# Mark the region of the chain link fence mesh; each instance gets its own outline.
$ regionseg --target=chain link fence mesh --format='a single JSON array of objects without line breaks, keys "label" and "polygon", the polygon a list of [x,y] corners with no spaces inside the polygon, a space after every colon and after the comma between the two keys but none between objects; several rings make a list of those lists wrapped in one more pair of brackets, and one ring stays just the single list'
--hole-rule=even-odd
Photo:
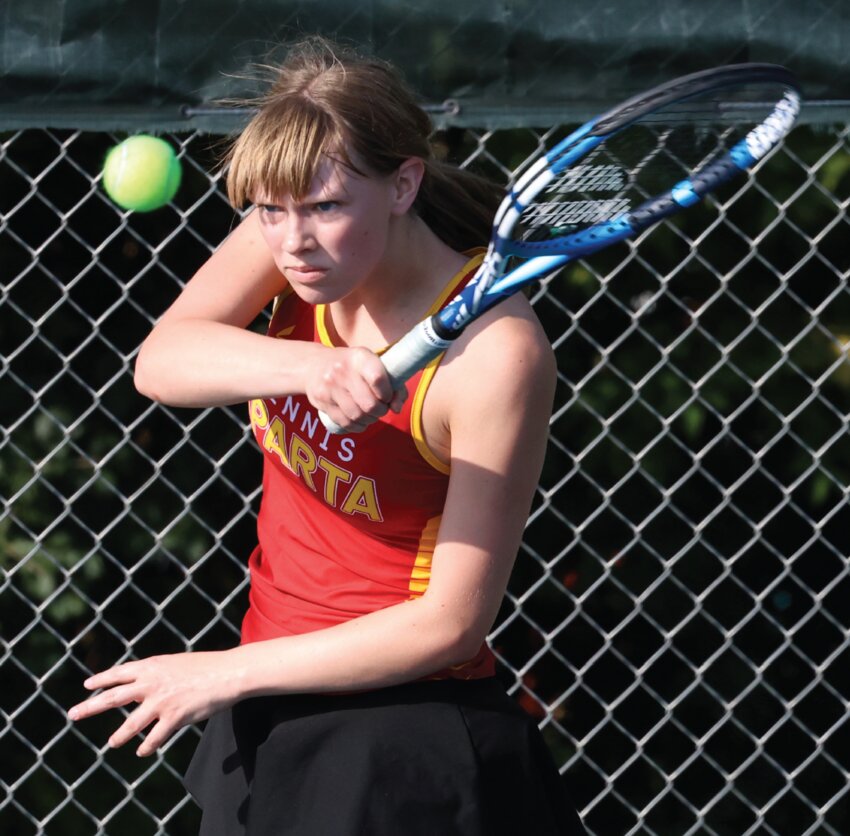
[{"label": "chain link fence mesh", "polygon": [[[800,127],[764,165],[702,208],[568,270],[533,293],[533,302],[557,352],[560,380],[546,465],[504,606],[490,640],[518,702],[537,718],[593,834],[847,834],[850,830],[848,797],[850,668],[848,592],[850,444],[850,311],[847,203],[850,196],[848,126]],[[0,135],[0,268],[3,285],[0,419],[2,700],[2,834],[193,833],[199,816],[179,781],[199,733],[186,728],[156,758],[141,760],[104,744],[118,722],[114,713],[73,727],[65,717],[87,674],[133,656],[234,645],[246,598],[245,561],[252,545],[261,460],[248,437],[247,409],[181,410],[150,404],[132,386],[133,355],[152,324],[235,222],[214,170],[219,138],[197,134],[168,136],[183,157],[184,183],[175,203],[150,215],[124,215],[107,200],[97,182],[103,155],[119,137],[94,132],[24,130]],[[506,182],[515,166],[554,130],[479,132],[449,128],[435,137],[446,156]]]}]

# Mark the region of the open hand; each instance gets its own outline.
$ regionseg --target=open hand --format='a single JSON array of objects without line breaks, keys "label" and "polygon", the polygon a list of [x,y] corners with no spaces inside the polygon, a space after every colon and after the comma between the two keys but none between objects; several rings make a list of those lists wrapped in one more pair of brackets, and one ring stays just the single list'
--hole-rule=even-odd
[{"label": "open hand", "polygon": [[238,680],[228,662],[227,651],[219,652],[196,652],[157,656],[121,664],[92,676],[83,683],[88,690],[104,689],[71,708],[67,714],[75,722],[134,702],[137,706],[108,740],[112,748],[123,745],[136,735],[151,727],[136,753],[140,756],[151,755],[181,727],[198,722],[239,700]]}]

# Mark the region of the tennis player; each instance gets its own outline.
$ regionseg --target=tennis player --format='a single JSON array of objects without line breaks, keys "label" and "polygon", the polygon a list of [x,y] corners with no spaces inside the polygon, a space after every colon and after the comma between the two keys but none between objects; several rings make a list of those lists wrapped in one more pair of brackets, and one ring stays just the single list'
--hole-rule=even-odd
[{"label": "tennis player", "polygon": [[[434,160],[428,145],[430,122],[392,68],[313,38],[293,48],[256,115],[231,148],[227,184],[232,204],[256,206],[189,283],[143,344],[135,370],[138,390],[159,402],[192,408],[248,401],[252,429],[265,460],[257,546],[249,558],[250,600],[238,648],[168,655],[120,664],[85,681],[95,694],[69,711],[75,721],[119,706],[136,705],[109,741],[119,747],[147,730],[137,754],[150,756],[182,726],[209,719],[185,783],[203,810],[201,833],[273,836],[500,836],[544,836],[585,832],[534,721],[521,711],[501,686],[485,638],[497,616],[541,469],[555,382],[551,348],[525,297],[514,297],[473,324],[441,358],[394,393],[379,358],[381,350],[454,295],[476,272],[500,195],[494,186]],[[273,313],[267,336],[245,329],[273,299]],[[334,436],[318,421],[321,410],[348,432]]]}]

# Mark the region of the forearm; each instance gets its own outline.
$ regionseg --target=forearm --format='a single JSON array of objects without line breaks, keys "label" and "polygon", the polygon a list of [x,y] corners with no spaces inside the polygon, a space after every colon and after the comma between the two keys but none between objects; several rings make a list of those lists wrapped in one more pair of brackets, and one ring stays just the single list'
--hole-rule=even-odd
[{"label": "forearm", "polygon": [[232,325],[198,319],[187,319],[161,322],[143,344],[136,363],[135,382],[138,390],[154,400],[176,406],[195,407],[231,404],[257,397],[273,397],[304,392],[306,370],[329,350],[321,345],[296,341],[276,340]]},{"label": "forearm", "polygon": [[133,702],[136,706],[109,739],[109,746],[120,746],[148,728],[148,734],[136,754],[150,755],[181,726],[200,721],[249,696],[366,690],[413,680],[457,662],[460,644],[453,642],[454,629],[449,617],[437,617],[441,610],[420,599],[399,604],[340,625],[309,634],[258,642],[226,651],[198,652],[164,655],[124,663],[89,677],[84,686],[91,691],[103,690],[69,709],[69,717],[75,722]]},{"label": "forearm", "polygon": [[336,692],[385,687],[421,678],[451,665],[458,664],[474,654],[462,624],[453,623],[442,608],[430,606],[426,599],[413,599],[329,628],[305,634],[252,643],[228,651],[228,669],[238,683],[239,698],[275,694]]}]

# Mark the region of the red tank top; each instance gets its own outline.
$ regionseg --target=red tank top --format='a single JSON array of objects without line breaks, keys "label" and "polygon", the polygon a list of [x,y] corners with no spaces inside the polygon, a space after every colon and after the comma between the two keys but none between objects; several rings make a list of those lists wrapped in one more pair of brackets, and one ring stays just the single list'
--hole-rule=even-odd
[{"label": "red tank top", "polygon": [[[421,595],[428,587],[433,553],[448,486],[449,470],[425,444],[421,421],[423,403],[439,358],[407,382],[409,396],[400,414],[390,413],[361,433],[339,436],[327,432],[304,395],[252,400],[249,406],[253,432],[264,454],[263,491],[258,520],[258,544],[249,560],[250,584],[249,607],[242,624],[242,643],[318,630]],[[289,289],[278,298],[268,332],[271,337],[332,344],[326,328],[326,307],[308,305]],[[435,673],[435,677],[477,678],[494,674],[494,658],[485,644],[473,659],[455,668]],[[428,313],[435,313],[469,281],[483,256],[478,253],[455,275]]]}]

